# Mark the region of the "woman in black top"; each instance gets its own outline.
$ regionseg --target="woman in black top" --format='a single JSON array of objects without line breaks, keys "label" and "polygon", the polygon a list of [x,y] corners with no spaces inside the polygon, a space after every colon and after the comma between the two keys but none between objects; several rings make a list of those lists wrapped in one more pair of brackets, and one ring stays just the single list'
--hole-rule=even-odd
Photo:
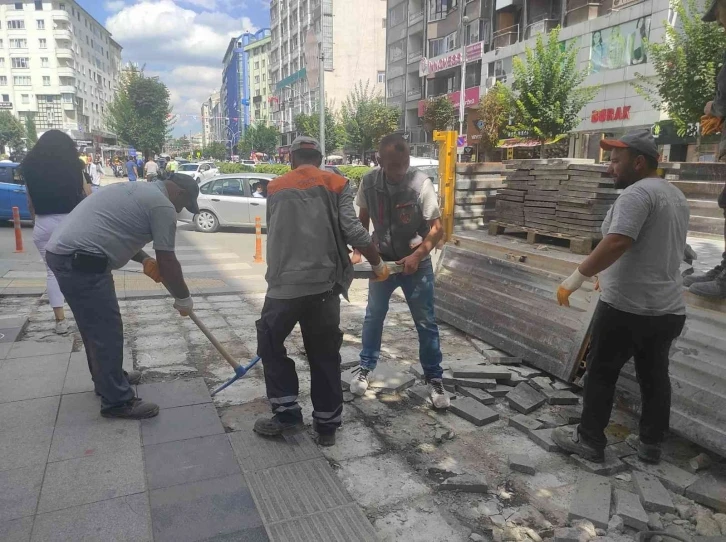
[{"label": "woman in black top", "polygon": [[[27,187],[28,203],[35,220],[33,240],[45,262],[45,247],[55,229],[85,196],[83,185],[83,164],[79,159],[75,143],[69,136],[58,130],[49,130],[42,135],[20,165],[20,169]],[[69,327],[64,314],[64,299],[54,275],[47,266],[47,289],[50,305],[53,309],[56,321],[55,332],[59,334],[68,334]]]}]

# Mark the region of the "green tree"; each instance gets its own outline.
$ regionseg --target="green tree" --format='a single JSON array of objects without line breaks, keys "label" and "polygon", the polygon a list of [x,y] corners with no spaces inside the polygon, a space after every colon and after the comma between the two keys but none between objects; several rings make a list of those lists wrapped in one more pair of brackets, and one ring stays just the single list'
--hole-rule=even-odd
[{"label": "green tree", "polygon": [[[330,154],[334,151],[343,148],[345,141],[345,131],[340,121],[338,114],[328,105],[326,105],[325,112],[325,140],[326,154]],[[297,115],[294,120],[297,131],[299,135],[306,135],[319,140],[319,113],[316,111],[309,115],[302,113]]]},{"label": "green tree", "polygon": [[[8,111],[0,111],[0,146],[5,147],[11,147],[15,151],[22,150],[24,145],[23,139],[26,137],[25,129],[20,121]],[[9,152],[6,148],[4,152]]]},{"label": "green tree", "polygon": [[654,79],[638,72],[633,87],[657,109],[663,109],[673,121],[680,135],[685,134],[689,124],[698,122],[708,101],[712,100],[715,94],[715,80],[722,64],[722,55],[726,47],[726,35],[717,23],[706,23],[701,20],[703,9],[696,0],[674,0],[672,4],[676,17],[677,24],[665,23],[665,38],[659,43],[647,43],[647,53],[657,75]]},{"label": "green tree", "polygon": [[382,137],[397,130],[401,112],[395,107],[386,105],[385,101],[380,94],[370,90],[369,82],[363,84],[360,80],[347,97],[341,109],[342,124],[344,129],[347,147],[358,151],[362,156],[366,151],[371,150],[378,145]]},{"label": "green tree", "polygon": [[512,86],[516,113],[514,130],[530,132],[530,137],[540,142],[540,156],[545,158],[545,143],[559,140],[581,123],[580,111],[597,93],[598,87],[581,87],[588,74],[588,70],[579,70],[577,63],[577,46],[575,42],[564,48],[559,42],[559,27],[550,31],[546,43],[541,34],[537,36],[534,49],[526,46],[524,59],[515,56],[513,63],[514,82]]},{"label": "green tree", "polygon": [[480,132],[481,134],[481,143],[486,150],[493,150],[499,145],[500,135],[508,124],[509,118],[513,108],[512,97],[511,93],[507,87],[498,81],[481,99],[478,108],[478,115],[482,125]]},{"label": "green tree", "polygon": [[170,94],[168,88],[155,77],[146,77],[143,70],[130,65],[122,73],[118,91],[113,102],[108,105],[106,120],[108,128],[123,141],[141,151],[147,157],[161,151],[170,130],[171,117]]},{"label": "green tree", "polygon": [[436,130],[440,131],[452,129],[457,119],[457,111],[454,105],[445,94],[427,100],[425,104],[424,123],[430,133]]},{"label": "green tree", "polygon": [[280,135],[279,130],[273,126],[268,126],[263,122],[248,127],[245,132],[245,136],[240,144],[240,148],[244,147],[248,154],[253,151],[257,152],[261,152],[269,155],[274,154],[279,143]]},{"label": "green tree", "polygon": [[226,159],[228,155],[228,151],[227,147],[225,143],[219,142],[214,141],[209,143],[202,151],[202,155],[206,157],[210,157],[217,160],[222,160]]},{"label": "green tree", "polygon": [[26,145],[28,152],[34,146],[38,139],[36,126],[35,121],[35,114],[28,113],[25,119],[25,128],[27,140],[26,141]]}]

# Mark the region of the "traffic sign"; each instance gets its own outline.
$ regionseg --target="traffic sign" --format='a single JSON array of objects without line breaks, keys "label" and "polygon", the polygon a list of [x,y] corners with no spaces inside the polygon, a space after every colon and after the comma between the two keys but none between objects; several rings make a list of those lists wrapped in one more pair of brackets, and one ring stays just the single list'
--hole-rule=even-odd
[{"label": "traffic sign", "polygon": [[457,146],[458,148],[462,148],[468,146],[467,143],[467,135],[459,135],[457,139]]}]

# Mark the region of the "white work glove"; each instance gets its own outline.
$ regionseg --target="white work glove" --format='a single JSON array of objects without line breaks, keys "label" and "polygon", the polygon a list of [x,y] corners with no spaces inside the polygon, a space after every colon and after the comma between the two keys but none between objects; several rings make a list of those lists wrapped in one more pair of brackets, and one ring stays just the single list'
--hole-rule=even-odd
[{"label": "white work glove", "polygon": [[176,298],[173,307],[179,311],[180,315],[185,316],[189,316],[189,315],[193,309],[193,301],[191,296],[183,299]]},{"label": "white work glove", "polygon": [[579,272],[579,267],[573,274],[560,284],[557,290],[557,298],[559,305],[569,307],[569,298],[572,293],[581,287],[584,282],[589,278]]}]

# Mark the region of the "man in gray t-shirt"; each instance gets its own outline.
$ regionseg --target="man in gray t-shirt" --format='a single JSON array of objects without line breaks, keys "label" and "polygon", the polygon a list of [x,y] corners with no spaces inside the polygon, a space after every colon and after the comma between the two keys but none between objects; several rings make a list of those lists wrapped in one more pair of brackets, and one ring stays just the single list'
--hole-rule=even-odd
[{"label": "man in gray t-shirt", "polygon": [[641,390],[642,410],[639,434],[638,457],[645,462],[659,463],[661,454],[660,445],[669,426],[670,403],[669,352],[672,343],[681,333],[686,320],[679,266],[684,254],[689,218],[689,208],[685,196],[668,182],[657,177],[658,149],[649,130],[639,130],[625,135],[619,140],[601,140],[601,148],[612,152],[609,171],[615,178],[615,186],[624,190],[607,214],[602,226],[603,239],[594,251],[557,290],[559,304],[569,306],[569,296],[589,278],[598,275],[602,294],[594,314],[584,393],[582,420],[574,431],[558,427],[551,437],[560,448],[595,462],[602,462],[607,441],[604,431],[609,422],[617,379],[624,364],[633,356]]},{"label": "man in gray t-shirt", "polygon": [[[130,259],[143,264],[144,273],[157,282],[162,282],[176,298],[174,306],[184,317],[190,313],[193,304],[178,261],[174,253],[177,213],[185,207],[194,214],[200,212],[197,205],[198,185],[192,178],[184,175],[173,175],[168,181],[149,183],[120,183],[109,186],[85,199],[71,212],[53,234],[46,248],[46,262],[56,277],[61,290],[73,313],[84,343],[89,367],[97,393],[101,398],[101,414],[105,417],[141,419],[158,415],[158,406],[135,397],[131,385],[139,382],[140,374],[123,372],[123,328],[111,270],[123,267]],[[152,240],[157,259],[149,257],[142,249]]]}]

